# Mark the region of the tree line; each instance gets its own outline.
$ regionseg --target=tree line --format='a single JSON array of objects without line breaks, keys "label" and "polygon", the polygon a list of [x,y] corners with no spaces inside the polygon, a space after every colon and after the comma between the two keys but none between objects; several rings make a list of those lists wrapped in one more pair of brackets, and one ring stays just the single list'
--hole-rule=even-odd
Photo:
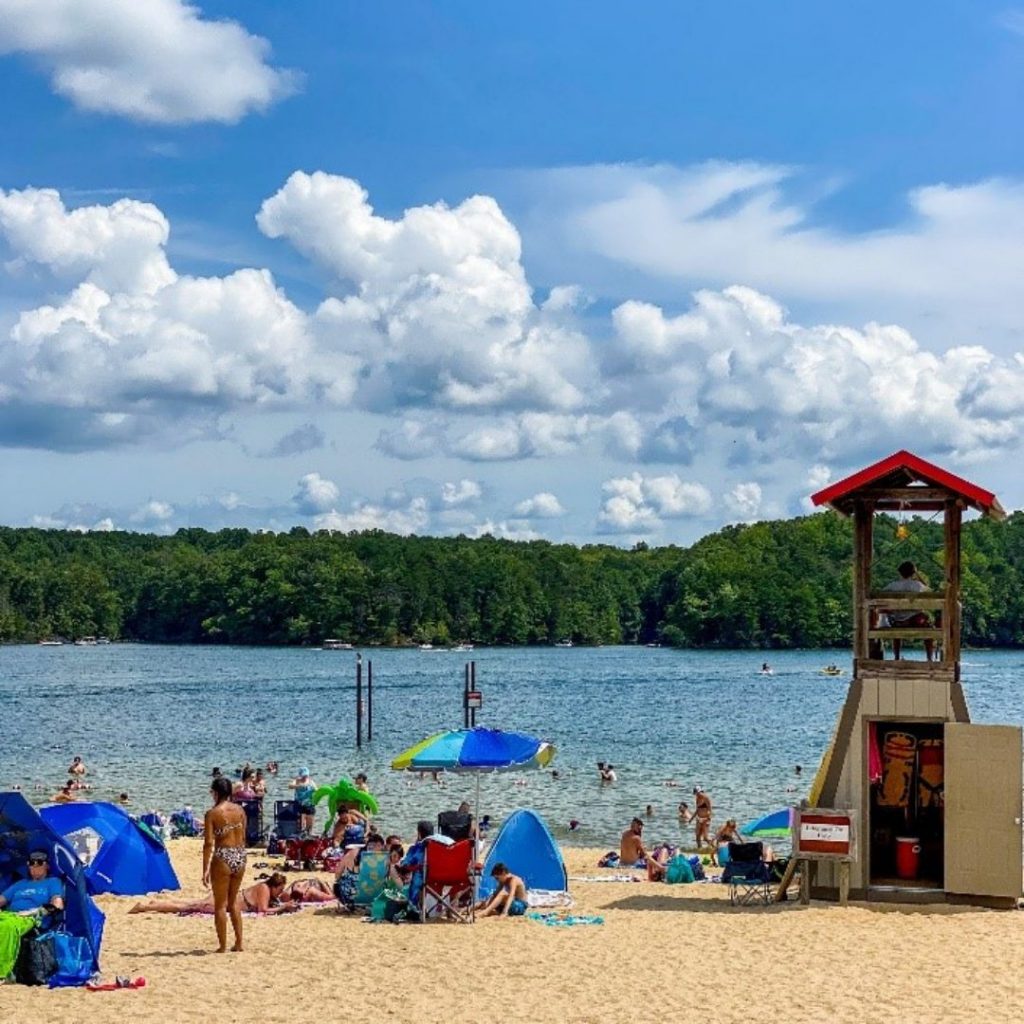
[{"label": "tree line", "polygon": [[[0,642],[103,635],[115,639],[155,642],[308,645],[333,637],[359,644],[449,643],[544,644],[567,638],[582,644],[659,643],[682,647],[812,647],[849,645],[852,535],[849,521],[831,512],[796,519],[727,527],[687,547],[573,545],[459,537],[401,537],[378,531],[334,535],[297,528],[283,534],[185,529],[167,537],[125,532],[92,533],[0,527]],[[980,646],[1024,646],[1024,512],[999,523],[977,519],[963,531],[964,642]],[[935,585],[942,581],[942,525],[922,520],[911,520],[908,540],[897,540],[896,523],[881,516],[876,527],[875,586],[884,586],[900,561],[910,557]]]}]

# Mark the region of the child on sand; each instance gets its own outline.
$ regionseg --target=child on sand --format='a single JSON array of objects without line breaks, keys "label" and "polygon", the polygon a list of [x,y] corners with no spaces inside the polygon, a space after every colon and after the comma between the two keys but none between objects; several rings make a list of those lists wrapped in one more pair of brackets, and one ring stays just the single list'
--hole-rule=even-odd
[{"label": "child on sand", "polygon": [[498,883],[498,887],[494,894],[478,906],[479,917],[498,916],[524,916],[528,907],[526,886],[522,879],[514,874],[502,863],[496,863],[490,873]]}]

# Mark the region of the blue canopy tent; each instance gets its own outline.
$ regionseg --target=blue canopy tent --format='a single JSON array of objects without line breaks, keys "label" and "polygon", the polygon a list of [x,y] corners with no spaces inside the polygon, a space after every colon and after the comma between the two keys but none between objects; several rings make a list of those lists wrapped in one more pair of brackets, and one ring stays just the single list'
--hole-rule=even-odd
[{"label": "blue canopy tent", "polygon": [[99,970],[99,957],[105,918],[89,894],[83,868],[70,844],[47,824],[20,792],[2,792],[0,796],[0,887],[6,888],[12,882],[27,877],[26,864],[29,853],[36,850],[44,850],[49,854],[50,874],[61,879],[65,888],[64,930],[85,940],[91,952],[94,970]]},{"label": "blue canopy tent", "polygon": [[488,897],[496,890],[496,882],[490,873],[495,864],[502,863],[511,871],[523,879],[528,889],[550,890],[563,892],[568,889],[566,868],[559,848],[543,820],[537,813],[529,809],[520,809],[512,813],[504,822],[488,852],[483,868],[479,889],[480,896]]},{"label": "blue canopy tent", "polygon": [[108,802],[59,804],[42,808],[40,813],[44,821],[67,841],[76,852],[84,867],[86,881],[92,894],[140,895],[155,891],[180,889],[180,885],[164,845],[159,838],[120,807]]}]

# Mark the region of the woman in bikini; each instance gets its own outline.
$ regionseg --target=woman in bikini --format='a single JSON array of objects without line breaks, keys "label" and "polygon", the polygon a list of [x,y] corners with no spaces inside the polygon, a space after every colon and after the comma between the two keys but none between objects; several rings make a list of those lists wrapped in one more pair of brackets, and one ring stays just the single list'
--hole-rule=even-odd
[{"label": "woman in bikini", "polygon": [[[260,914],[274,914],[286,912],[295,909],[292,905],[277,905],[282,898],[288,882],[282,873],[274,873],[264,881],[260,881],[238,892],[232,907],[234,913],[248,912]],[[208,898],[203,900],[185,901],[155,900],[137,904],[130,909],[129,913],[213,914],[217,913],[215,899]]]},{"label": "woman in bikini", "polygon": [[203,858],[203,886],[212,889],[215,925],[219,944],[218,953],[227,949],[227,920],[230,915],[235,941],[232,951],[243,951],[242,919],[238,900],[246,864],[246,814],[232,799],[232,782],[222,776],[214,779],[210,791],[215,804],[205,815]]}]

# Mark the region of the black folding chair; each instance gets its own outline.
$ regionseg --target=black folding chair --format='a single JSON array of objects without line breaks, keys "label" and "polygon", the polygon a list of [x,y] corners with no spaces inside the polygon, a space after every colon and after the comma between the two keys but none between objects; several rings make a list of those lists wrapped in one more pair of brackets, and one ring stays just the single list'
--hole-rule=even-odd
[{"label": "black folding chair", "polygon": [[728,847],[729,857],[723,879],[730,886],[730,903],[734,905],[769,905],[772,899],[770,866],[764,859],[763,842],[746,842],[742,843],[730,842]]}]

